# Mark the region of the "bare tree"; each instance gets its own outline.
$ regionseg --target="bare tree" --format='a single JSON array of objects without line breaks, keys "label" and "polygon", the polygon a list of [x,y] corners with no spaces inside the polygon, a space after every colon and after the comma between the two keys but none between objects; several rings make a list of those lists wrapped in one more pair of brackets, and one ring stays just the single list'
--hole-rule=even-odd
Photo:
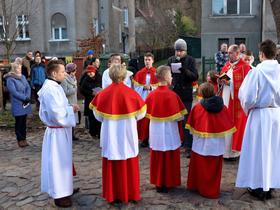
[{"label": "bare tree", "polygon": [[[39,3],[40,0],[0,0],[0,15],[2,24],[2,28],[0,31],[0,38],[4,46],[5,51],[4,53],[5,59],[6,57],[9,61],[11,56],[16,48],[16,41],[22,31],[25,24],[28,25],[28,21],[30,20],[32,16],[34,16],[37,11]],[[25,19],[24,17],[20,24],[16,21],[16,16],[18,15],[25,15],[23,16],[27,18]]]},{"label": "bare tree", "polygon": [[276,27],[276,28],[278,43],[280,42],[280,1],[278,0],[269,0],[271,5],[272,11],[273,14]]}]

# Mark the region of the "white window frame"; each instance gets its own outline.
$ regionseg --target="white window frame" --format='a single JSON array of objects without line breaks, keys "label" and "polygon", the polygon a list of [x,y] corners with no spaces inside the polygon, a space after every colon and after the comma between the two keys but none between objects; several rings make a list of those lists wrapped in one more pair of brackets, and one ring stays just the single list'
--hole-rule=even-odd
[{"label": "white window frame", "polygon": [[[29,25],[29,23],[28,16],[23,14],[24,15],[17,15],[16,18],[16,26],[18,35],[16,39],[17,40],[30,40],[30,36],[27,36],[26,33],[26,25],[30,26]],[[19,37],[19,25],[22,25],[22,31],[23,37]],[[22,19],[21,21],[17,20],[19,19],[20,16]],[[26,21],[25,19],[26,16]]]},{"label": "white window frame", "polygon": [[124,27],[128,28],[129,24],[128,17],[128,9],[126,6],[123,10],[123,19]]},{"label": "white window frame", "polygon": [[[52,40],[55,41],[64,41],[69,39],[67,37],[65,38],[62,37],[62,29],[65,27],[52,27]],[[59,39],[55,38],[55,30],[58,29],[59,31],[59,38],[57,38]],[[66,29],[66,34],[67,32],[67,27]]]},{"label": "white window frame", "polygon": [[[56,42],[65,41],[69,41],[68,37],[68,33],[67,20],[65,15],[61,13],[56,13],[51,17],[51,22],[53,19],[54,15],[58,14],[62,15],[65,19],[65,26],[58,26],[52,25],[52,21],[51,24],[51,40],[50,38],[49,42]],[[57,30],[58,29],[59,36],[57,39],[55,36],[55,30]],[[62,33],[63,29],[67,30],[66,31],[66,38],[63,38],[63,31]]]},{"label": "white window frame", "polygon": [[0,27],[4,28],[3,29],[3,36],[2,38],[0,33],[0,40],[3,40],[5,36],[4,22],[4,16],[1,16],[0,14]]},{"label": "white window frame", "polygon": [[95,33],[95,35],[96,37],[99,33],[99,23],[98,18],[93,18],[93,29]]},{"label": "white window frame", "polygon": [[[225,16],[229,15],[228,16],[232,15],[232,16],[236,15],[240,15],[240,1],[243,1],[241,0],[237,0],[237,13],[235,14],[228,14],[227,11],[227,1],[229,0],[223,0],[223,5],[224,13],[222,14],[213,14],[213,1],[214,1],[216,0],[212,0],[212,14],[216,16]],[[250,0],[250,10],[248,15],[252,15],[252,0]],[[241,15],[243,15],[242,13]]]}]

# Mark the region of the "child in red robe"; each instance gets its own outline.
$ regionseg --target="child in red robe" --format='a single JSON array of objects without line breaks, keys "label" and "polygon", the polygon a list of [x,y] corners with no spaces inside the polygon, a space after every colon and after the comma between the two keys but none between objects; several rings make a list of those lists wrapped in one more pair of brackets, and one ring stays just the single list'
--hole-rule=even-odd
[{"label": "child in red robe", "polygon": [[218,198],[220,193],[220,187],[222,170],[223,156],[225,149],[225,136],[228,134],[232,134],[235,130],[233,121],[226,107],[223,103],[223,99],[219,96],[215,96],[215,93],[213,85],[209,83],[204,83],[199,86],[199,91],[203,98],[200,102],[194,106],[189,116],[186,126],[193,135],[193,143],[188,175],[187,186],[188,189],[195,190],[204,197],[211,198]]},{"label": "child in red robe", "polygon": [[169,188],[181,185],[180,160],[180,153],[181,139],[179,129],[178,122],[182,122],[187,111],[179,96],[174,92],[169,89],[172,81],[171,71],[169,66],[161,66],[157,68],[156,76],[159,82],[158,88],[150,93],[146,99],[147,111],[146,117],[150,119],[149,130],[150,154],[150,182],[156,186],[157,192],[168,192]]},{"label": "child in red robe", "polygon": [[138,146],[137,121],[145,117],[146,111],[146,106],[140,95],[123,83],[124,80],[127,74],[125,66],[120,64],[113,64],[109,69],[109,75],[113,82],[113,83],[96,95],[90,104],[90,108],[92,109],[97,120],[102,122],[100,138],[100,143],[102,154],[102,181],[103,197],[109,202],[121,202],[136,201],[140,200],[140,186],[139,163],[138,155],[139,151]]}]

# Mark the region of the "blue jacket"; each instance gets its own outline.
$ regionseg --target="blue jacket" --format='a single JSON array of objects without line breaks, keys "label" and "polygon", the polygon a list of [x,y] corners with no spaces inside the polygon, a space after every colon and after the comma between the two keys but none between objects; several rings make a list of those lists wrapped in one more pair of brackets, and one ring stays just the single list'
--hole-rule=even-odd
[{"label": "blue jacket", "polygon": [[31,70],[31,87],[33,87],[35,85],[42,86],[46,78],[46,75],[45,68],[44,64],[40,63],[41,64],[36,64],[32,65]]},{"label": "blue jacket", "polygon": [[26,99],[30,99],[31,95],[31,89],[25,77],[25,76],[18,77],[18,76],[11,72],[10,72],[5,75],[5,78],[7,82],[7,88],[9,91],[11,99],[12,111],[12,115],[15,116],[20,116],[24,115],[29,114],[32,112],[31,104],[25,108],[23,107],[23,103]]}]

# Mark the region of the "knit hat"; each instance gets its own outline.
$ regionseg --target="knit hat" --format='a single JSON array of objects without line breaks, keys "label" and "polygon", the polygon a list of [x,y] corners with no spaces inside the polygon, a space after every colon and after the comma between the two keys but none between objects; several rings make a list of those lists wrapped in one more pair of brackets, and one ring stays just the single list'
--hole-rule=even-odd
[{"label": "knit hat", "polygon": [[175,43],[174,44],[174,49],[176,50],[187,51],[187,42],[186,44],[185,40],[181,39],[177,39]]},{"label": "knit hat", "polygon": [[68,73],[72,72],[76,70],[77,66],[75,63],[70,63],[66,65],[66,72]]},{"label": "knit hat", "polygon": [[87,53],[88,57],[90,55],[92,55],[94,54],[94,50],[88,50]]},{"label": "knit hat", "polygon": [[88,65],[86,69],[86,71],[87,73],[92,72],[96,73],[97,70],[95,66],[91,65]]}]

